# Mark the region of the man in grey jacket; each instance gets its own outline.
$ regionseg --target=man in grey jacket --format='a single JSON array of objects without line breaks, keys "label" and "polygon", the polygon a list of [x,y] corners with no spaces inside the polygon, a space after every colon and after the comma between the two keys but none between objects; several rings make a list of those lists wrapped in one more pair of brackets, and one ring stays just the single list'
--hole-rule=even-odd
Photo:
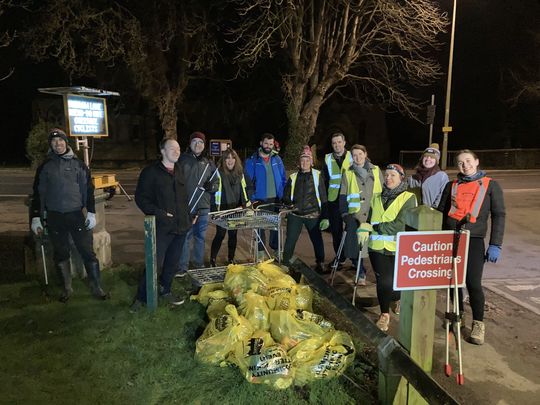
[{"label": "man in grey jacket", "polygon": [[70,234],[77,249],[83,260],[88,276],[92,293],[96,298],[104,300],[108,298],[108,294],[103,291],[100,284],[100,272],[99,263],[93,250],[93,240],[92,229],[96,226],[94,191],[90,171],[86,165],[76,157],[69,145],[67,136],[63,130],[56,128],[49,131],[48,140],[50,149],[46,159],[38,168],[34,179],[32,207],[32,218],[31,229],[38,236],[43,232],[43,225],[40,219],[46,216],[50,239],[54,249],[54,261],[63,276],[64,284],[64,291],[60,298],[61,302],[67,302],[73,292],[71,276],[69,238]]}]

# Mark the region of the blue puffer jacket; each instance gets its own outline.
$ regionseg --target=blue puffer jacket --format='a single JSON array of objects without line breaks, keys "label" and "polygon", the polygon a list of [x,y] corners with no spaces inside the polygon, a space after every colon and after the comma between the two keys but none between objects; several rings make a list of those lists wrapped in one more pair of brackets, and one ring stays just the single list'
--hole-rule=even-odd
[{"label": "blue puffer jacket", "polygon": [[[254,154],[245,161],[245,175],[250,179],[253,186],[253,191],[251,194],[251,201],[262,201],[267,199],[267,195],[266,172],[263,159],[259,154],[259,149]],[[281,158],[276,154],[272,154],[270,158],[276,187],[276,197],[280,200],[283,196],[283,191],[287,180],[284,165]]]}]

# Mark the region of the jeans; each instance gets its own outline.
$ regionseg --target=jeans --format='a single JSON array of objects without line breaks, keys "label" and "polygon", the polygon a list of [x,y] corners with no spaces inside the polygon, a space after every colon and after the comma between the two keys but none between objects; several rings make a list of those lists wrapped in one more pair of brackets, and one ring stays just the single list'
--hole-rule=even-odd
[{"label": "jeans", "polygon": [[[191,262],[197,267],[204,267],[205,237],[208,226],[209,220],[208,214],[197,216],[197,220],[187,233],[183,246],[179,264],[179,270],[181,273],[187,271],[190,261],[190,252],[191,254]],[[193,239],[193,248],[191,251],[191,242]]]},{"label": "jeans", "polygon": [[[180,234],[160,234],[158,230],[156,233],[156,264],[159,274],[160,295],[166,294],[171,292],[171,287],[174,276],[178,270],[178,265],[180,258],[181,248],[184,244],[186,233]],[[146,292],[147,283],[146,282],[146,268],[139,285],[136,299],[142,302],[146,302],[147,297]]]}]

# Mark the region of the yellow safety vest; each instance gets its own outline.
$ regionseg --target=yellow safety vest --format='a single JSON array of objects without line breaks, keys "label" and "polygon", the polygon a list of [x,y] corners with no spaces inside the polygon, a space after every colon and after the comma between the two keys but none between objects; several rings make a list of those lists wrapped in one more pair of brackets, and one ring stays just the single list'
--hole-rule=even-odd
[{"label": "yellow safety vest", "polygon": [[[220,209],[222,193],[222,182],[220,173],[217,170],[218,184],[218,189],[215,194],[215,200],[216,208],[219,212]],[[246,202],[248,202],[247,192],[246,190],[247,186],[244,175],[242,175],[241,180],[241,185],[243,194]]]},{"label": "yellow safety vest", "polygon": [[[356,176],[353,170],[345,170],[345,174],[347,182],[347,195],[348,213],[355,213],[359,211],[361,206],[360,190],[358,186],[358,182],[356,180]],[[382,191],[382,186],[380,181],[380,177],[379,173],[380,171],[379,167],[374,165],[373,170],[374,179],[374,183],[372,195],[372,201],[375,196],[379,195]]]},{"label": "yellow safety vest", "polygon": [[[405,191],[395,198],[385,211],[380,194],[375,197],[372,204],[372,209],[371,224],[375,225],[381,223],[394,221],[397,217],[405,203],[412,197],[416,198],[412,192]],[[379,234],[375,231],[371,233],[368,246],[371,250],[380,251],[386,250],[392,252],[396,252],[396,235],[389,235]]]},{"label": "yellow safety vest", "polygon": [[335,201],[338,197],[341,181],[342,171],[347,170],[351,166],[352,162],[352,156],[350,152],[346,151],[345,157],[343,161],[341,169],[339,167],[333,156],[333,153],[330,153],[325,156],[325,162],[329,174],[328,197],[328,201]]},{"label": "yellow safety vest", "polygon": [[[319,190],[320,175],[320,171],[316,169],[312,169],[311,171],[312,173],[314,184],[315,191],[318,204],[320,209],[321,209],[321,202]],[[293,172],[290,177],[291,179],[291,189],[290,200],[294,202],[294,193],[295,185],[297,178],[298,172]]]}]

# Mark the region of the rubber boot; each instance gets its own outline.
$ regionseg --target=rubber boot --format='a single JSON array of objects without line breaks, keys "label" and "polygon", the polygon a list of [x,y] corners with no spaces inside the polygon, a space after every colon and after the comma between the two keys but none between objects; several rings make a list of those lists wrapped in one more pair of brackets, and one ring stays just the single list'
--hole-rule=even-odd
[{"label": "rubber boot", "polygon": [[103,291],[100,284],[100,270],[98,262],[93,262],[89,263],[85,263],[85,267],[87,272],[90,286],[92,294],[97,298],[103,300],[110,298],[109,294]]},{"label": "rubber boot", "polygon": [[58,262],[57,266],[61,273],[64,283],[64,291],[60,297],[59,300],[64,303],[68,301],[71,296],[73,292],[72,285],[71,267],[69,259],[64,261],[59,263]]}]

